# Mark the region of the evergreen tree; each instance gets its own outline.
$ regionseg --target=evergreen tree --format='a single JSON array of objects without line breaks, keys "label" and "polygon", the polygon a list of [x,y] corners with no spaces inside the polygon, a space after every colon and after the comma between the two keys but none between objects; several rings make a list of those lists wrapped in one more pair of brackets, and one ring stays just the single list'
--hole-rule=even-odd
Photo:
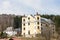
[{"label": "evergreen tree", "polygon": [[21,28],[22,24],[22,16],[18,17],[17,15],[15,18],[14,16],[14,28]]}]

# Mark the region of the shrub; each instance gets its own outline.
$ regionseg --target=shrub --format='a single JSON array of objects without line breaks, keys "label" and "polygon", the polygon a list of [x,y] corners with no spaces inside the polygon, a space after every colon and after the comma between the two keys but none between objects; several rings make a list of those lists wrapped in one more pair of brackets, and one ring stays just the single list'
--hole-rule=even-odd
[{"label": "shrub", "polygon": [[0,38],[7,38],[7,33],[5,33],[1,32],[0,34]]}]

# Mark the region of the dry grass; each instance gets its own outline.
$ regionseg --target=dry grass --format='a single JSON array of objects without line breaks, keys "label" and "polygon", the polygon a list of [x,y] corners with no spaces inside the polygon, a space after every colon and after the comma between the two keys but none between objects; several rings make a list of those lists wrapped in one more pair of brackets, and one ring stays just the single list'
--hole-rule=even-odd
[{"label": "dry grass", "polygon": [[40,38],[20,38],[23,40],[40,40]]}]

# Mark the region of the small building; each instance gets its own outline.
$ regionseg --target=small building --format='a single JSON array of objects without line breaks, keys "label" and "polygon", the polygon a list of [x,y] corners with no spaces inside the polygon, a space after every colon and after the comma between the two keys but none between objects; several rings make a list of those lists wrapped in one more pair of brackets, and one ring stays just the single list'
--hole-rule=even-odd
[{"label": "small building", "polygon": [[41,34],[43,35],[47,35],[54,36],[55,31],[56,33],[55,29],[55,25],[53,21],[49,19],[43,18],[41,18]]},{"label": "small building", "polygon": [[35,37],[36,34],[41,34],[41,22],[40,18],[41,20],[40,14],[37,13],[37,14],[33,16],[34,15],[30,15],[26,16],[24,15],[22,18],[22,35],[25,37]]},{"label": "small building", "polygon": [[14,32],[13,27],[9,27],[5,30],[3,31],[9,35],[7,36],[13,36],[17,34],[17,31],[15,31]]}]

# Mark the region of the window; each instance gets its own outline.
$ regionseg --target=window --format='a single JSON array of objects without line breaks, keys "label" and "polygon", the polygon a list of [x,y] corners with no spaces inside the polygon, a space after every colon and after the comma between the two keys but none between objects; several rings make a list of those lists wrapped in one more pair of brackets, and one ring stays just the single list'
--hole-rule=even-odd
[{"label": "window", "polygon": [[39,22],[36,23],[39,24]]},{"label": "window", "polygon": [[24,29],[25,31],[25,26]]},{"label": "window", "polygon": [[30,20],[30,17],[28,17],[28,20]]},{"label": "window", "polygon": [[37,17],[37,20],[39,20],[39,17]]},{"label": "window", "polygon": [[23,25],[25,26],[25,22]]},{"label": "window", "polygon": [[42,27],[42,24],[41,25]]},{"label": "window", "polygon": [[46,26],[48,26],[47,23]]},{"label": "window", "polygon": [[30,23],[27,24],[30,25]]},{"label": "window", "polygon": [[28,31],[29,36],[30,35],[30,31]]},{"label": "window", "polygon": [[54,27],[53,30],[54,32]]},{"label": "window", "polygon": [[25,37],[25,32],[24,35]]},{"label": "window", "polygon": [[53,30],[53,35],[55,33]]},{"label": "window", "polygon": [[25,19],[22,20],[25,21]]},{"label": "window", "polygon": [[42,30],[43,30],[42,26],[41,29]]},{"label": "window", "polygon": [[38,28],[39,30],[39,25]]},{"label": "window", "polygon": [[54,31],[54,28],[53,29]]}]

